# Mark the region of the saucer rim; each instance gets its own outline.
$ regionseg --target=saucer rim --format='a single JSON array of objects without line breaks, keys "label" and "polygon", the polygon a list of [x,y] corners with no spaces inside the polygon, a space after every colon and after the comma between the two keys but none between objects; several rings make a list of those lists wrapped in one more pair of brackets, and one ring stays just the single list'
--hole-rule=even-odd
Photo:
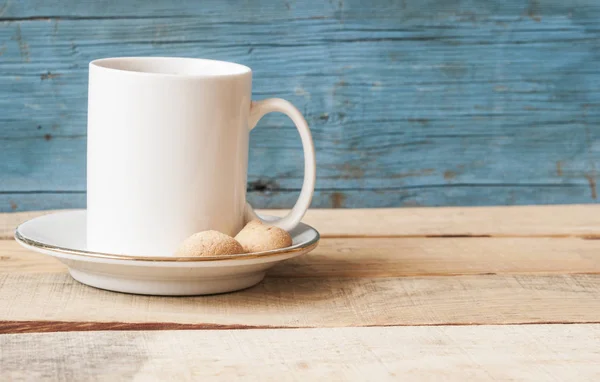
[{"label": "saucer rim", "polygon": [[[317,247],[320,240],[320,233],[313,227],[305,223],[302,223],[315,232],[315,237],[308,241],[287,247],[266,251],[230,255],[214,256],[202,256],[196,257],[188,256],[184,257],[180,256],[137,256],[118,254],[114,254],[92,251],[77,249],[72,249],[40,242],[23,236],[20,232],[20,227],[40,217],[37,217],[20,224],[16,229],[14,236],[16,240],[33,248],[70,255],[103,259],[152,262],[206,262],[236,260],[243,260],[265,258],[306,251],[307,252],[311,251]],[[65,212],[55,212],[55,214]]]}]

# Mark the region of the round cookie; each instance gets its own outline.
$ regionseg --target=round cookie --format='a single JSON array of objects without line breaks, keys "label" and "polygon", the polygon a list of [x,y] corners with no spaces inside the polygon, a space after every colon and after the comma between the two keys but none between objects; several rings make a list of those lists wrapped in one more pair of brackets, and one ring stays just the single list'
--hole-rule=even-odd
[{"label": "round cookie", "polygon": [[265,224],[258,220],[253,220],[248,223],[236,236],[235,238],[242,246],[246,252],[259,252],[288,247],[292,245],[292,239],[288,232],[280,228],[268,225]]},{"label": "round cookie", "polygon": [[233,238],[218,231],[210,230],[196,233],[184,240],[180,245],[175,254],[175,256],[187,257],[194,256],[208,256],[231,255],[245,253],[243,247]]}]

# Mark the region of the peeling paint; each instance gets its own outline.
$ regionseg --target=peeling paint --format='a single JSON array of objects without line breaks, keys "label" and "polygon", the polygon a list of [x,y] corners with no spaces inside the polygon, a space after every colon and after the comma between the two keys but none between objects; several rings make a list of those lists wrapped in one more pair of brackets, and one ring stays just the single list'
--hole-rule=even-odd
[{"label": "peeling paint", "polygon": [[442,65],[440,69],[447,77],[454,78],[458,79],[463,78],[468,74],[468,66],[461,62],[450,62]]},{"label": "peeling paint", "polygon": [[407,200],[404,200],[402,203],[403,206],[406,207],[416,207],[420,206],[420,204],[417,200],[411,199]]},{"label": "peeling paint", "polygon": [[371,87],[370,90],[372,91],[376,91],[381,90],[382,84],[382,82],[378,81],[374,81],[376,82],[373,82]]},{"label": "peeling paint", "polygon": [[359,166],[348,163],[344,163],[344,164],[335,167],[341,172],[340,178],[344,179],[358,179],[363,178],[365,173],[363,169]]},{"label": "peeling paint", "polygon": [[304,87],[298,86],[296,87],[295,87],[294,91],[296,95],[301,96],[310,97],[310,93],[303,88]]},{"label": "peeling paint", "polygon": [[341,80],[337,82],[336,82],[333,87],[331,92],[332,92],[333,95],[336,95],[337,91],[339,88],[348,86],[348,84],[346,81],[342,80]]},{"label": "peeling paint", "polygon": [[30,56],[29,47],[28,45],[23,39],[20,26],[18,23],[17,25],[15,34],[12,39],[18,43],[19,49],[21,57],[22,62],[30,62]]},{"label": "peeling paint", "polygon": [[248,183],[247,191],[250,192],[254,191],[264,193],[273,191],[279,189],[279,187],[277,183],[273,180],[266,179],[257,179],[259,180],[253,181]]},{"label": "peeling paint", "polygon": [[43,80],[47,80],[57,78],[61,76],[61,74],[57,73],[52,73],[49,71],[47,71],[47,72],[40,75],[40,79]]},{"label": "peeling paint", "polygon": [[3,16],[6,12],[7,11],[11,4],[11,0],[7,0],[0,8],[0,16]]},{"label": "peeling paint", "polygon": [[531,0],[527,9],[527,16],[533,20],[539,23],[542,19],[540,15],[539,16],[540,10],[540,5],[538,0]]},{"label": "peeling paint", "polygon": [[344,203],[346,198],[344,194],[340,192],[333,192],[330,197],[331,205],[332,208],[343,208]]},{"label": "peeling paint", "polygon": [[454,179],[457,175],[457,173],[453,171],[448,170],[446,171],[445,171],[443,175],[444,179],[449,180],[450,180]]},{"label": "peeling paint", "polygon": [[594,176],[590,174],[586,174],[585,176],[588,181],[590,189],[591,194],[591,198],[595,200],[597,199],[596,181]]},{"label": "peeling paint", "polygon": [[411,172],[408,172],[391,175],[390,178],[395,179],[399,179],[411,177],[416,177],[430,175],[435,173],[435,169],[424,169],[422,170],[415,171]]},{"label": "peeling paint", "polygon": [[411,123],[417,123],[424,126],[428,124],[430,122],[429,119],[423,118],[408,118],[407,121]]}]

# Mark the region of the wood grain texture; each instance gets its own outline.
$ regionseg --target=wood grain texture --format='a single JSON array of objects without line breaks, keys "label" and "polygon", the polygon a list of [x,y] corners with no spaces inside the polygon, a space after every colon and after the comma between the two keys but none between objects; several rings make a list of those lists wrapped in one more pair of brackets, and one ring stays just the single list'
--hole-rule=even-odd
[{"label": "wood grain texture", "polygon": [[[305,256],[289,260],[276,266],[268,272],[268,277],[300,278],[357,277],[371,278],[384,277],[509,274],[600,274],[600,240],[585,240],[577,238],[371,238],[344,238],[340,239],[323,239],[316,250]],[[0,240],[0,273],[26,273],[30,274],[67,273],[67,267],[54,258],[27,250],[12,240]]]},{"label": "wood grain texture", "polygon": [[0,321],[45,321],[155,323],[238,325],[254,327],[334,327],[357,326],[438,325],[507,324],[542,323],[600,323],[600,275],[486,275],[451,277],[349,278],[345,277],[309,278],[266,278],[264,282],[252,288],[232,294],[184,298],[155,297],[120,294],[92,288],[79,284],[65,273],[29,274],[4,274],[0,275]]},{"label": "wood grain texture", "polygon": [[477,237],[579,237],[594,238],[600,235],[600,216],[596,211],[600,212],[600,207],[593,205],[568,205],[562,206],[461,207],[386,209],[376,209],[310,210],[304,220],[318,229],[324,237],[383,237],[387,236],[404,237],[453,237],[460,236]]},{"label": "wood grain texture", "polygon": [[[501,207],[454,207],[432,208],[378,209],[310,209],[303,220],[317,229],[324,238],[348,237],[478,237],[486,236],[499,237],[569,237],[600,238],[600,205],[567,205],[565,206],[523,206]],[[54,211],[33,211],[14,213],[0,213],[0,239],[13,237],[15,228],[20,224],[34,217],[53,212]],[[263,214],[283,216],[287,210],[259,210]]]},{"label": "wood grain texture", "polygon": [[[254,97],[282,96],[295,103],[306,116],[316,138],[319,182],[314,205],[320,207],[517,204],[540,203],[591,203],[597,201],[597,172],[600,149],[597,126],[600,121],[598,51],[600,6],[593,0],[565,4],[550,0],[530,2],[494,0],[475,4],[469,1],[376,1],[233,2],[133,1],[116,4],[112,1],[2,0],[0,10],[0,110],[7,110],[0,117],[0,207],[2,211],[84,206],[85,183],[85,131],[87,62],[94,58],[119,55],[178,55],[233,60],[249,65],[255,70]],[[302,176],[301,145],[288,121],[278,116],[268,116],[252,134],[248,199],[258,207],[289,207],[297,195]]]},{"label": "wood grain texture", "polygon": [[269,272],[268,276],[289,278],[302,277],[363,277],[367,278],[421,276],[475,275],[506,274],[565,274],[582,273],[593,274],[600,273],[600,240],[544,238],[363,238],[343,238],[341,239],[323,239],[317,249],[309,255],[297,258],[278,265]]},{"label": "wood grain texture", "polygon": [[548,381],[563,380],[593,381],[600,379],[600,353],[597,345],[600,340],[600,325],[536,325],[532,326],[476,327],[417,327],[269,330],[130,332],[86,332],[9,335],[0,336],[0,354],[3,376],[11,380],[101,381],[222,380],[229,381],[235,379],[270,381],[322,380],[333,381],[396,381],[400,379],[407,381],[522,380]]},{"label": "wood grain texture", "polygon": [[[50,333],[55,332],[72,332],[95,331],[153,331],[176,330],[227,330],[250,329],[263,329],[268,328],[265,326],[256,326],[241,324],[186,324],[167,322],[147,322],[139,323],[117,322],[83,322],[61,321],[51,321],[47,320],[33,321],[0,321],[0,334]],[[275,329],[280,328],[275,326],[269,326],[268,329]]]},{"label": "wood grain texture", "polygon": [[[377,189],[376,190],[364,189],[341,190],[337,189],[321,190],[317,189],[314,194],[312,208],[371,208],[390,207],[388,208],[427,206],[473,206],[539,204],[545,205],[561,203],[596,203],[588,197],[591,191],[589,185],[534,185],[529,184],[497,185],[489,184],[471,185],[458,184],[454,185],[429,185],[401,188]],[[33,191],[31,192],[12,192],[0,193],[0,205],[4,206],[2,211],[15,212],[61,208],[86,208],[86,193],[82,191],[48,191],[41,192]],[[264,208],[278,209],[292,207],[297,200],[300,190],[276,190],[260,180],[248,188],[247,197],[252,204]],[[519,203],[516,199],[517,193],[523,198]],[[484,199],[478,199],[478,195],[486,195]]]},{"label": "wood grain texture", "polygon": [[15,229],[21,224],[33,218],[47,214],[59,212],[55,210],[46,210],[44,211],[33,211],[14,213],[0,213],[0,239],[12,239],[14,236]]}]

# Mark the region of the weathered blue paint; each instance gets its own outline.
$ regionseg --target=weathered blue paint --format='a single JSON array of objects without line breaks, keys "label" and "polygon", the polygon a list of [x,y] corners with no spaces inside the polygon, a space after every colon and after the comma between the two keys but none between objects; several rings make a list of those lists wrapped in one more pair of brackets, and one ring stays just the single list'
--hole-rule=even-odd
[{"label": "weathered blue paint", "polygon": [[[336,208],[359,207],[364,208],[387,207],[398,207],[465,205],[479,206],[484,205],[498,205],[555,204],[567,199],[573,203],[588,203],[590,198],[588,185],[569,185],[489,184],[467,185],[462,184],[448,185],[428,186],[385,189],[325,190],[316,190],[313,207],[318,208]],[[59,208],[63,206],[78,208],[85,206],[85,192],[66,193],[62,192],[41,194],[32,193],[0,194],[0,203],[16,210],[39,210]],[[292,206],[298,197],[299,191],[250,191],[247,196],[253,204],[265,208],[280,208]],[[487,194],[486,198],[473,197],[474,193]]]},{"label": "weathered blue paint", "polygon": [[[594,0],[571,2],[545,1],[384,1],[289,1],[239,2],[205,1],[84,1],[0,0],[0,211],[85,206],[85,137],[87,62],[95,58],[122,55],[168,55],[215,58],[240,62],[254,68],[254,98],[277,96],[289,99],[303,111],[313,130],[319,166],[315,207],[358,207],[432,205],[467,205],[596,202],[596,176],[600,165],[600,5]],[[294,200],[302,178],[302,154],[297,134],[283,116],[267,116],[251,134],[250,199],[257,207],[289,207]]]}]

